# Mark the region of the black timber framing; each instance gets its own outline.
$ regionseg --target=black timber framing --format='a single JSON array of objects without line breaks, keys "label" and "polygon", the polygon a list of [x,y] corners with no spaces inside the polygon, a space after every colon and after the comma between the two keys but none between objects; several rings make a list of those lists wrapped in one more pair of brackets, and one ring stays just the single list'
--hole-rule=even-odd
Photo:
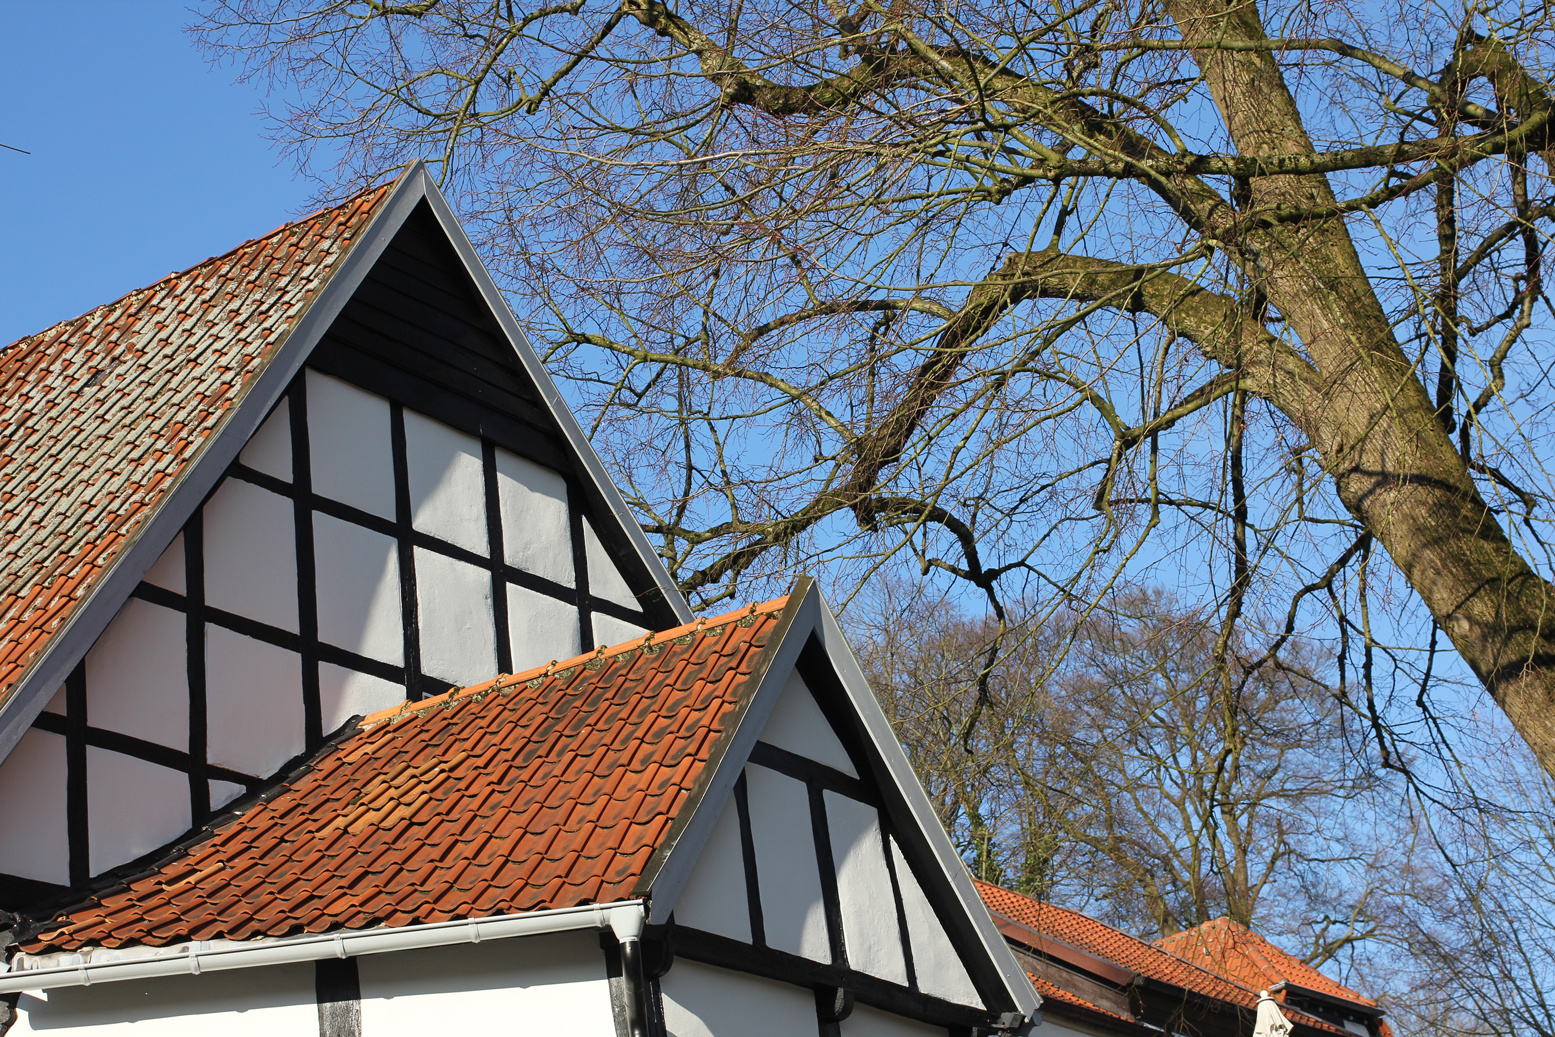
[{"label": "black timber framing", "polygon": [[[869,737],[820,640],[812,635],[801,650],[796,668],[862,778],[880,792],[881,828],[888,831],[887,861],[891,859],[889,840],[894,837],[931,905],[958,904],[958,910],[936,910],[936,914],[963,963],[978,994],[994,1016],[1017,1008],[982,942],[967,907],[961,907],[961,898],[938,863],[933,849],[882,759],[869,748]],[[897,901],[901,902],[898,882]]]},{"label": "black timber framing", "polygon": [[758,947],[715,934],[674,925],[673,938],[676,956],[701,963],[746,973],[812,990],[831,988],[850,992],[857,1002],[900,1016],[948,1028],[987,1028],[996,1020],[998,1013],[961,1005],[901,986],[849,968],[820,962],[767,947]]},{"label": "black timber framing", "polygon": [[647,614],[647,629],[663,629],[681,622],[617,524],[607,502],[574,462],[563,435],[430,210],[424,201],[409,217],[309,357],[307,364],[557,471],[567,478],[570,495],[592,519],[602,546]]},{"label": "black timber framing", "polygon": [[319,1037],[361,1037],[362,1031],[360,982],[357,960],[353,958],[328,958],[315,961],[315,984]]}]

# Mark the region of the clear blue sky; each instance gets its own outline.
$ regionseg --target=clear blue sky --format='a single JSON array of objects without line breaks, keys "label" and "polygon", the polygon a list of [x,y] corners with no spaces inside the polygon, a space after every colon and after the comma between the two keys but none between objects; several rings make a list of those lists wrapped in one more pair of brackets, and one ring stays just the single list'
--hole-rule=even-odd
[{"label": "clear blue sky", "polygon": [[186,0],[0,0],[0,143],[31,151],[29,156],[0,148],[0,176],[6,199],[0,225],[0,346],[79,314],[267,231],[303,211],[317,186],[294,176],[265,139],[258,91],[235,83],[231,70],[210,68],[182,30],[192,18]]}]

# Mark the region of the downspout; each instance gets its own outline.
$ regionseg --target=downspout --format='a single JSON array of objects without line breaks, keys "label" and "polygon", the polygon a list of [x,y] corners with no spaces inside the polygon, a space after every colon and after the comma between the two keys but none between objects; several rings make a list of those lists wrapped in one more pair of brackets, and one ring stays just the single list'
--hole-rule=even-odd
[{"label": "downspout", "polygon": [[610,926],[619,944],[625,990],[628,1028],[631,1037],[648,1037],[646,986],[644,979],[642,939],[647,914],[639,905],[631,910],[615,909],[610,915]]}]

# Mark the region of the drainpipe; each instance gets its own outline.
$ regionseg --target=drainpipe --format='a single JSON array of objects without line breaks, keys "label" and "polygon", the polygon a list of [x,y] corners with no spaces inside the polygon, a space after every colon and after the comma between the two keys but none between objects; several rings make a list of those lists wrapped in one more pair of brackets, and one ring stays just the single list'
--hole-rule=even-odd
[{"label": "drainpipe", "polygon": [[631,1037],[648,1037],[646,990],[643,967],[642,940],[646,917],[641,905],[632,910],[613,910],[610,917],[610,926],[619,943],[627,1005],[628,1027]]}]

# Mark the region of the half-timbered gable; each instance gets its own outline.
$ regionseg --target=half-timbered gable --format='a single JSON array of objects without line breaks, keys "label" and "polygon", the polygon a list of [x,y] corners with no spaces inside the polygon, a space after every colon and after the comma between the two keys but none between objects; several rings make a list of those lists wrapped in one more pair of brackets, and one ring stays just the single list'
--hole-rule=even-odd
[{"label": "half-timbered gable", "polygon": [[[215,1007],[276,990],[272,1033],[304,1032],[288,1013],[303,1003],[296,966],[313,962],[319,1020],[345,1014],[348,1034],[410,1033],[408,1018],[449,1028],[486,1025],[506,1011],[555,1011],[575,1033],[693,1037],[882,1037],[1025,1030],[1038,1001],[985,912],[814,586],[803,580],[790,597],[371,715],[336,737],[277,787],[247,798],[156,862],[31,928],[0,990],[22,992],[16,1034],[49,1030],[61,1037],[106,1035],[98,1009],[110,987],[125,984],[117,1002],[134,1019],[141,1003],[202,1005],[201,1026],[223,1025]],[[482,978],[516,961],[507,986]]]},{"label": "half-timbered gable", "polygon": [[6,536],[0,609],[0,796],[0,906],[19,907],[143,857],[263,782],[289,760],[314,751],[349,718],[632,637],[689,615],[425,172],[418,165],[391,187],[376,189],[0,352],[0,385],[9,439],[0,469]]}]

